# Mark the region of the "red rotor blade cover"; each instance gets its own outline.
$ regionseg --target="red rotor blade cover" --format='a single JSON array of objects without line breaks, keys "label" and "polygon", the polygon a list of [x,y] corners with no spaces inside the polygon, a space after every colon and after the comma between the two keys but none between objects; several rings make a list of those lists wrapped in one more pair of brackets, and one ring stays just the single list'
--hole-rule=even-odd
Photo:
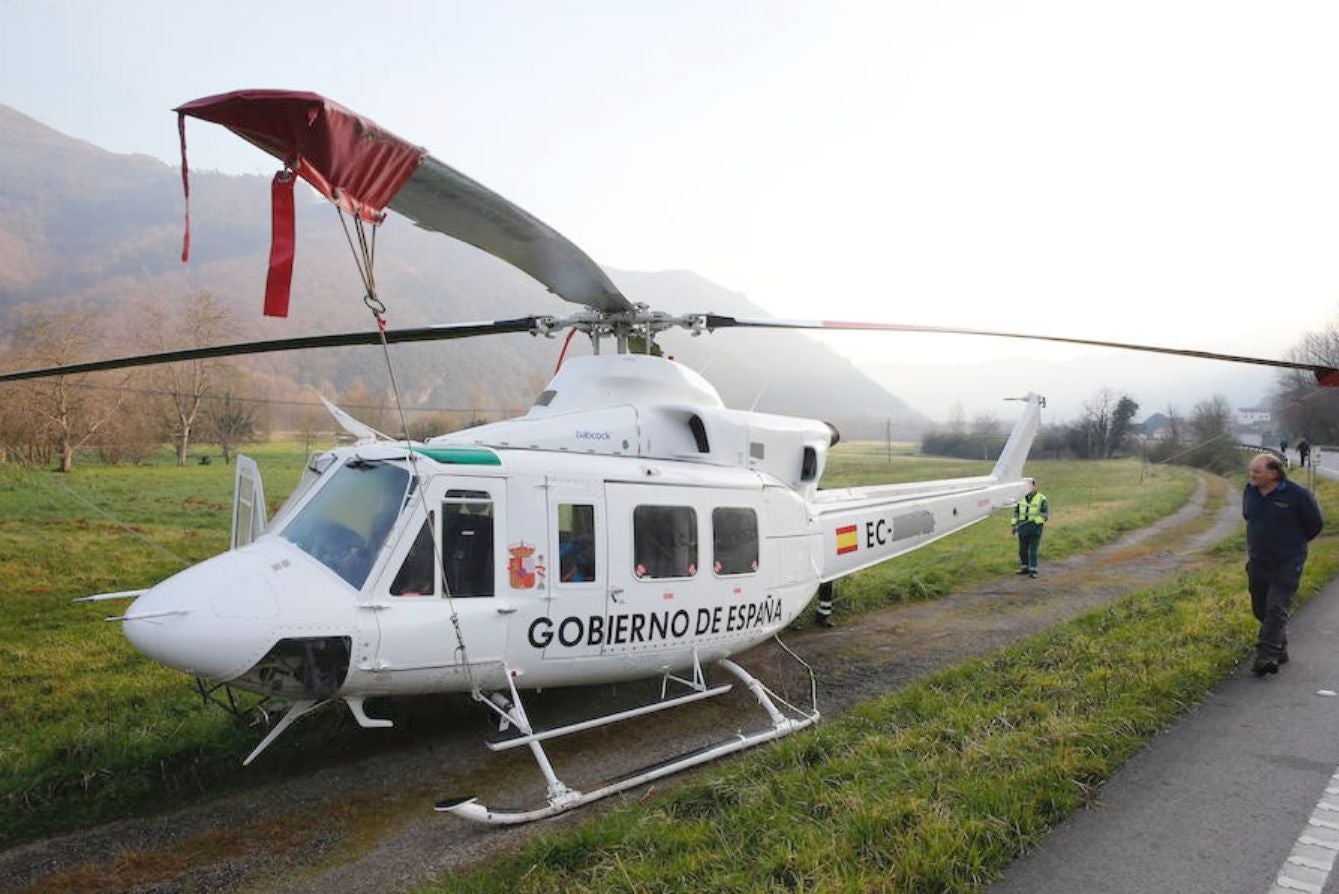
[{"label": "red rotor blade cover", "polygon": [[[220,124],[270,154],[345,211],[375,225],[383,218],[386,205],[413,175],[426,151],[377,126],[374,122],[318,94],[303,91],[243,90],[193,100],[175,109],[180,119],[189,116]],[[267,311],[287,306],[287,285],[284,274],[285,259],[291,273],[292,243],[291,205],[287,222],[280,219],[283,210],[276,205],[269,281],[266,304]],[[181,129],[183,181],[187,182],[184,125]],[[185,245],[189,245],[189,213]]]}]

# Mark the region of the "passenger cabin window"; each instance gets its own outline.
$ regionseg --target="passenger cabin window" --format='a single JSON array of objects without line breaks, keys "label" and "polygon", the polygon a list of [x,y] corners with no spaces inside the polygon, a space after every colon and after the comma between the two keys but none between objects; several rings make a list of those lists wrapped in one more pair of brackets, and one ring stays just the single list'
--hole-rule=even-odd
[{"label": "passenger cabin window", "polygon": [[402,466],[393,463],[355,459],[336,471],[328,483],[321,487],[284,528],[280,535],[329,568],[356,589],[361,589],[400,511],[408,491],[410,476]]},{"label": "passenger cabin window", "polygon": [[596,574],[595,506],[587,504],[559,504],[558,512],[559,568],[561,582],[576,583],[595,581]]},{"label": "passenger cabin window", "polygon": [[453,597],[490,597],[494,595],[494,508],[490,495],[485,491],[463,490],[448,490],[443,505],[443,575],[448,594]]},{"label": "passenger cabin window", "polygon": [[634,509],[633,521],[634,535],[634,574],[640,578],[651,579],[693,577],[697,573],[698,551],[696,512],[692,507],[666,506],[639,506]]},{"label": "passenger cabin window", "polygon": [[431,513],[428,518],[421,527],[391,586],[390,593],[397,596],[433,596],[436,592],[434,576],[434,519]]},{"label": "passenger cabin window", "polygon": [[750,508],[715,508],[712,513],[713,535],[713,571],[719,575],[749,574],[757,571],[759,567],[759,544],[756,512]]}]

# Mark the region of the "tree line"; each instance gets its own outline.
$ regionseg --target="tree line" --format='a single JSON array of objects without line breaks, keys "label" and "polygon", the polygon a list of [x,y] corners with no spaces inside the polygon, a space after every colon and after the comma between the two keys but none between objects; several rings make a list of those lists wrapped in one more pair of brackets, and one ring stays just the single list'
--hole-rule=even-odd
[{"label": "tree line", "polygon": [[[1131,396],[1104,387],[1085,403],[1080,418],[1067,423],[1042,427],[1033,446],[1033,456],[1058,459],[1108,459],[1137,454],[1153,462],[1175,462],[1222,473],[1237,471],[1241,464],[1237,439],[1232,430],[1233,413],[1225,397],[1217,396],[1198,402],[1187,416],[1173,406],[1161,411],[1167,420],[1165,428],[1154,436],[1133,421],[1141,405]],[[952,420],[946,427],[928,432],[922,440],[922,453],[956,458],[996,460],[1007,438],[1002,424],[988,413],[967,424],[960,419]]]},{"label": "tree line", "polygon": [[[92,453],[101,463],[140,463],[170,445],[178,465],[187,465],[193,449],[208,444],[228,463],[239,446],[263,440],[273,431],[286,431],[302,442],[308,451],[335,438],[334,424],[316,389],[265,373],[239,360],[207,359],[116,371],[62,376],[0,385],[0,462],[23,462],[70,472],[79,456]],[[117,355],[124,356],[222,344],[238,340],[242,333],[230,310],[209,292],[200,292],[173,308],[127,315],[135,320],[135,332],[110,332],[100,318],[87,311],[29,312],[17,323],[6,355],[13,370],[54,367]],[[367,424],[394,437],[404,436],[404,427],[391,395],[356,378],[333,398]],[[501,417],[504,411],[415,409],[407,411],[409,436],[417,440]],[[476,406],[485,406],[484,395],[471,392],[465,397]]]}]

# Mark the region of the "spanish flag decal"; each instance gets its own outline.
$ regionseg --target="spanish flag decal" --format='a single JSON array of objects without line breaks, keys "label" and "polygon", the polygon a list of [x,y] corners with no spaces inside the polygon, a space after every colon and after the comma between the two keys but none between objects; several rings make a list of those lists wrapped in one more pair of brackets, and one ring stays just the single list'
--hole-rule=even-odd
[{"label": "spanish flag decal", "polygon": [[857,551],[858,547],[857,528],[856,524],[836,528],[835,532],[836,538],[836,551],[837,555],[843,555],[852,552]]}]

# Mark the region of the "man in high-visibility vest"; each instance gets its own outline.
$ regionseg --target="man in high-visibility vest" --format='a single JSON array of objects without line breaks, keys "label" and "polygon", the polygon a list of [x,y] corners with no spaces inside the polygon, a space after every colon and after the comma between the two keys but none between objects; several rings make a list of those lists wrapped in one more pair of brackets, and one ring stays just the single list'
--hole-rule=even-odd
[{"label": "man in high-visibility vest", "polygon": [[1020,568],[1016,573],[1020,575],[1025,574],[1032,578],[1037,577],[1038,553],[1044,525],[1049,517],[1049,506],[1047,497],[1038,491],[1036,481],[1032,478],[1030,491],[1016,504],[1013,516],[1011,532],[1017,535],[1019,543],[1019,556]]}]

